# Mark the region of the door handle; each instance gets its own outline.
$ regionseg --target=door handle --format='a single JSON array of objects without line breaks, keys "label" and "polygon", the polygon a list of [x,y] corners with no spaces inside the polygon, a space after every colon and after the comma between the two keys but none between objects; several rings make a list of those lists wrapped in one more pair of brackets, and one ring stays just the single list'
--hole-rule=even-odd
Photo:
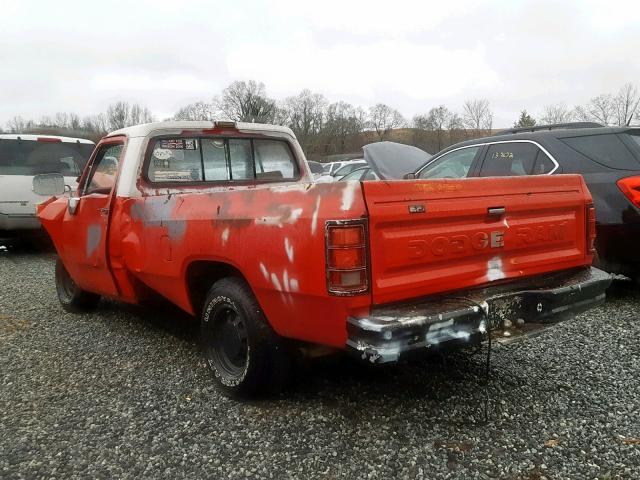
[{"label": "door handle", "polygon": [[499,217],[503,216],[506,212],[506,208],[504,207],[489,207],[487,211],[488,216],[492,216]]}]

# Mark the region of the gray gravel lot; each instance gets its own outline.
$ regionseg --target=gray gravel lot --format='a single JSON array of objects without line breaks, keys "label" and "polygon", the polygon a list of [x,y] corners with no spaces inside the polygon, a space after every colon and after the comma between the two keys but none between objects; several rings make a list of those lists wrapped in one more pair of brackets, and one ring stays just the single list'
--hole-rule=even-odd
[{"label": "gray gravel lot", "polygon": [[483,377],[484,355],[458,354],[395,367],[371,369],[344,358],[325,359],[302,365],[293,388],[278,398],[241,404],[218,395],[199,352],[196,325],[170,309],[143,310],[107,301],[92,315],[68,315],[58,305],[53,282],[54,255],[46,253],[0,251],[0,478],[360,478],[603,478],[640,478],[640,291],[619,281],[606,304],[531,341],[494,349],[489,423],[483,423],[484,388]]}]

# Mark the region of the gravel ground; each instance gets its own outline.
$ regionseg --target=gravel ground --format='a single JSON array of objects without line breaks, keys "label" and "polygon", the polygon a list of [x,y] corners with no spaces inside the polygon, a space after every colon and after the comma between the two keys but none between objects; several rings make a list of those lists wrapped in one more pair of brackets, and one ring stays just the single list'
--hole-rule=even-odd
[{"label": "gravel ground", "polygon": [[484,421],[483,355],[458,354],[397,367],[371,369],[342,358],[322,359],[302,366],[292,389],[278,398],[252,403],[233,402],[218,394],[199,352],[196,325],[170,309],[143,310],[105,301],[94,315],[70,315],[58,306],[53,283],[54,256],[48,253],[0,251],[0,478],[12,478],[393,478],[496,478],[531,479],[640,478],[640,292],[627,283],[618,283],[604,306],[526,342],[494,349],[488,423]]}]

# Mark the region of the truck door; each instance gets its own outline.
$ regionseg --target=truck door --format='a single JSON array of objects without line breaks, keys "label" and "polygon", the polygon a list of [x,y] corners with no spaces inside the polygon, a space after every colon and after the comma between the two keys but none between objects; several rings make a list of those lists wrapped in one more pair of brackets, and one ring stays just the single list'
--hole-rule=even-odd
[{"label": "truck door", "polygon": [[103,140],[98,146],[80,182],[76,197],[70,200],[70,209],[65,213],[63,231],[65,249],[62,255],[62,260],[71,276],[80,287],[86,290],[108,296],[115,296],[118,292],[110,270],[107,254],[107,241],[111,200],[115,190],[118,168],[124,146],[124,137],[117,137]]}]

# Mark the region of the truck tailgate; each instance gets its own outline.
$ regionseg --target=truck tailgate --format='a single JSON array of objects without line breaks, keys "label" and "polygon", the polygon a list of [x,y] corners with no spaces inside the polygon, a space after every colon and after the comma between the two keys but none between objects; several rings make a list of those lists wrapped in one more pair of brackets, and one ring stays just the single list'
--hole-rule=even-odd
[{"label": "truck tailgate", "polygon": [[373,304],[393,302],[495,282],[590,264],[592,259],[586,252],[586,205],[592,202],[590,195],[580,175],[557,175],[551,176],[503,177],[452,180],[377,181],[362,183],[368,210]]}]

